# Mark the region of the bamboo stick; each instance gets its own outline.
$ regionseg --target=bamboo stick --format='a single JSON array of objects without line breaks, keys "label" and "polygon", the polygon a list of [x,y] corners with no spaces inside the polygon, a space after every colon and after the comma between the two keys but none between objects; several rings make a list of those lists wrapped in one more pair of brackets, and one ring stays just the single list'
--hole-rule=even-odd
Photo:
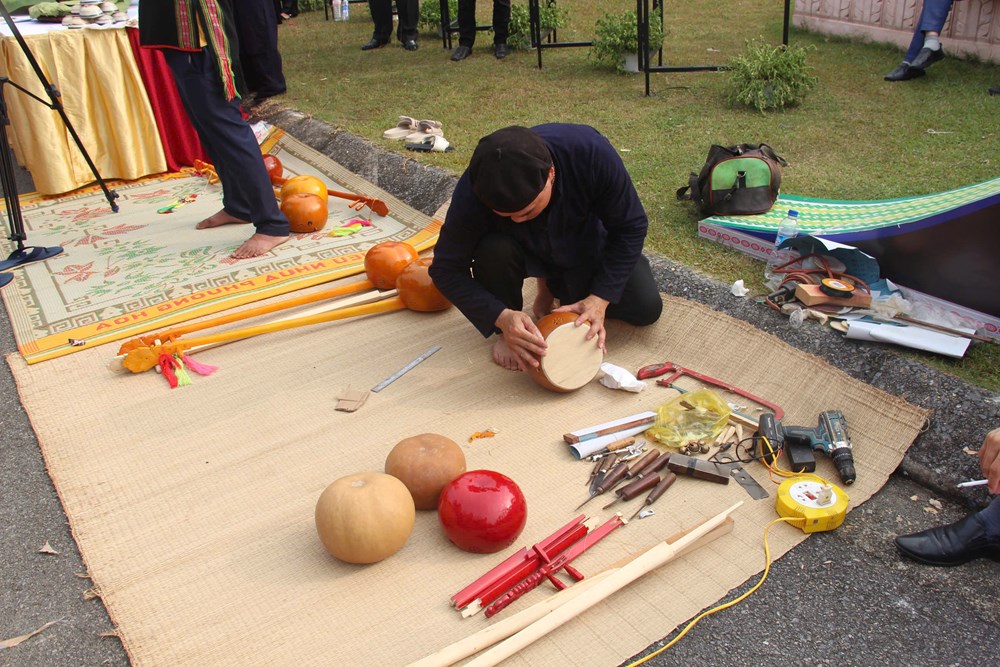
[{"label": "bamboo stick", "polygon": [[375,290],[374,285],[369,279],[342,285],[329,289],[258,306],[249,309],[231,313],[207,320],[199,321],[165,330],[161,332],[140,337],[123,343],[117,354],[122,355],[135,348],[152,345],[154,340],[168,341],[193,332],[291,308],[309,303],[331,299],[368,290]]},{"label": "bamboo stick", "polygon": [[[639,558],[658,545],[647,550],[625,557],[609,568],[586,578],[534,605],[487,627],[424,658],[412,663],[407,667],[446,667],[453,664],[511,636],[534,623],[554,610],[587,591],[611,575],[619,571],[625,565]],[[695,540],[689,541],[677,551],[678,556],[688,553],[732,531],[733,521],[729,516],[724,521]],[[709,520],[673,535],[664,542],[675,545],[693,531],[708,523]]]},{"label": "bamboo stick", "polygon": [[740,501],[709,520],[673,544],[663,542],[656,545],[632,561],[612,572],[588,589],[549,612],[541,618],[472,661],[465,667],[488,667],[497,664],[603,600],[633,581],[675,558],[689,545],[721,525],[731,513],[741,506]]}]

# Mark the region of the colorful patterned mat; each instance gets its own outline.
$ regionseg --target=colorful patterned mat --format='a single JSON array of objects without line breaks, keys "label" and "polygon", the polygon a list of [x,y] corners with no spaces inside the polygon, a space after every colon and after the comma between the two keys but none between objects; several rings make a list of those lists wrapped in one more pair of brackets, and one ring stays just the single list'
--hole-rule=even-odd
[{"label": "colorful patterned mat", "polygon": [[713,224],[755,232],[763,232],[773,236],[789,209],[799,210],[800,232],[819,236],[876,231],[887,227],[921,223],[943,215],[952,214],[963,207],[985,205],[1000,197],[1000,177],[991,180],[943,192],[897,199],[866,201],[840,201],[781,194],[771,209],[767,213],[749,216],[712,216],[702,220],[702,224]]},{"label": "colorful patterned mat", "polygon": [[[194,224],[221,209],[221,187],[194,171],[159,175],[133,182],[111,184],[119,196],[120,211],[113,214],[101,190],[95,186],[58,197],[30,195],[21,199],[28,246],[60,246],[65,250],[54,258],[13,268],[14,281],[0,291],[10,316],[19,350],[29,364],[169,326],[240,305],[363,272],[363,255],[370,246],[385,240],[405,240],[421,251],[434,246],[441,223],[411,208],[279,130],[272,130],[262,143],[262,151],[279,156],[287,176],[306,173],[322,177],[332,189],[378,197],[387,203],[391,212],[385,217],[349,208],[347,199],[329,198],[329,222],[321,232],[295,235],[268,255],[248,260],[233,260],[227,256],[251,234],[250,226],[232,225],[197,231]],[[347,234],[330,236],[333,230]],[[6,253],[15,249],[7,242]]]}]

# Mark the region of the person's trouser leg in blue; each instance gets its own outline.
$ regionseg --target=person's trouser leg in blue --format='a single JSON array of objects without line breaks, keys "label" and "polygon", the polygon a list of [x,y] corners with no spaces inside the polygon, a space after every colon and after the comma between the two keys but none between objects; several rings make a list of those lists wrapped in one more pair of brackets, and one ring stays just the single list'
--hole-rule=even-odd
[{"label": "person's trouser leg in blue", "polygon": [[214,58],[205,47],[199,52],[184,52],[168,49],[163,50],[164,57],[174,76],[179,95],[198,134],[216,169],[223,187],[223,208],[230,215],[253,223],[258,233],[270,236],[288,236],[289,222],[279,209],[269,177],[263,163],[261,151],[251,128],[244,120],[238,99],[226,100]]},{"label": "person's trouser leg in blue", "polygon": [[925,0],[924,5],[909,47],[902,61],[911,64],[923,46],[926,32],[940,33],[946,21],[951,9],[953,0]]}]

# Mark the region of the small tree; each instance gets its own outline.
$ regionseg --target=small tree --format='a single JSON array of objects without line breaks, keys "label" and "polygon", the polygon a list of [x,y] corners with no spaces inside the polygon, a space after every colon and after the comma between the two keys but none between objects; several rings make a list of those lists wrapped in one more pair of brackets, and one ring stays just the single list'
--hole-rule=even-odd
[{"label": "small tree", "polygon": [[776,46],[754,40],[748,43],[744,51],[728,61],[727,68],[731,73],[730,84],[727,99],[731,106],[742,105],[755,108],[762,113],[769,110],[782,110],[786,107],[796,105],[805,94],[818,83],[818,79],[809,73],[811,69],[806,64],[806,48],[781,45]]}]

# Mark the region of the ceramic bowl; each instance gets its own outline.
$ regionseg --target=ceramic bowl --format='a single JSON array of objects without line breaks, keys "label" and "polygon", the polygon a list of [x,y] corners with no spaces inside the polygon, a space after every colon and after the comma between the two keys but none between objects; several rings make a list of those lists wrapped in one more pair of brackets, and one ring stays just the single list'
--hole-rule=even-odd
[{"label": "ceramic bowl", "polygon": [[101,2],[99,6],[103,13],[108,14],[112,14],[118,11],[117,5],[113,2],[105,1]]},{"label": "ceramic bowl", "polygon": [[79,16],[84,19],[95,19],[103,14],[100,8],[94,4],[81,5]]}]

